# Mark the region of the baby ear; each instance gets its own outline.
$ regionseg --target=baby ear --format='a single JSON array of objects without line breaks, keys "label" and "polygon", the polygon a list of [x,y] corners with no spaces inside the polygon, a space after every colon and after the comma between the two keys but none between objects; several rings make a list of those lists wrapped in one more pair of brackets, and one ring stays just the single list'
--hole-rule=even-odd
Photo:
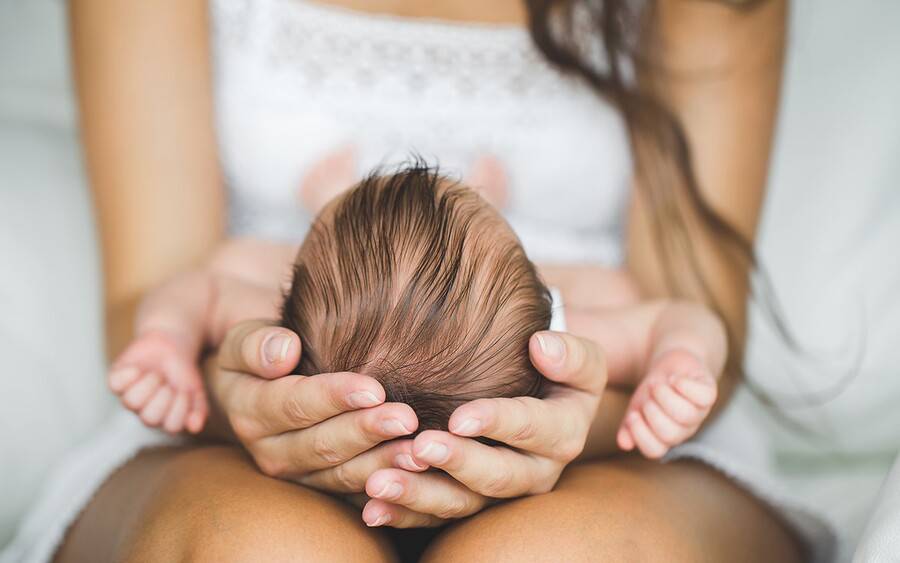
[{"label": "baby ear", "polygon": [[489,154],[484,154],[476,158],[469,171],[464,177],[465,183],[474,189],[496,209],[501,210],[506,207],[509,197],[508,176],[505,168],[498,158]]},{"label": "baby ear", "polygon": [[356,183],[358,179],[356,150],[354,146],[347,144],[328,153],[318,161],[312,164],[302,179],[298,191],[298,197],[301,205],[313,215],[317,215],[326,204]]}]

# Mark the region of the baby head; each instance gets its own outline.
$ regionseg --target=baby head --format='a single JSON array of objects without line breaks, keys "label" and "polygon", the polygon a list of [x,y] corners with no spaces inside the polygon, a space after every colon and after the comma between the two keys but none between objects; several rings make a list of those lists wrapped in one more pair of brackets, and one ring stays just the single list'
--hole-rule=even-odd
[{"label": "baby head", "polygon": [[303,345],[302,359],[295,372],[306,375],[350,371],[371,376],[383,385],[388,401],[408,403],[417,414],[420,429],[445,429],[454,408],[473,399],[540,395],[543,379],[530,362],[528,351],[529,336],[550,326],[551,299],[518,240],[502,217],[473,190],[440,176],[436,171],[416,164],[390,175],[372,175],[329,204],[318,216],[298,253],[291,286],[283,303],[282,324],[299,335]]}]

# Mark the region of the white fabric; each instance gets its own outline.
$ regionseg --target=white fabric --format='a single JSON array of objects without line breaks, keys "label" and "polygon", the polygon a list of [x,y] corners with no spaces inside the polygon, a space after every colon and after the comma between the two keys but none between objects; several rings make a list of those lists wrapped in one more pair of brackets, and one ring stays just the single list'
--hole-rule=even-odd
[{"label": "white fabric", "polygon": [[900,457],[899,455],[888,477],[880,490],[878,503],[861,538],[853,559],[855,563],[887,562],[896,561],[900,555]]},{"label": "white fabric", "polygon": [[112,402],[104,387],[99,279],[88,194],[83,184],[75,132],[49,124],[19,123],[0,119],[0,324],[0,355],[3,365],[0,375],[0,547],[10,539],[23,512],[27,509],[60,456],[95,431]]}]

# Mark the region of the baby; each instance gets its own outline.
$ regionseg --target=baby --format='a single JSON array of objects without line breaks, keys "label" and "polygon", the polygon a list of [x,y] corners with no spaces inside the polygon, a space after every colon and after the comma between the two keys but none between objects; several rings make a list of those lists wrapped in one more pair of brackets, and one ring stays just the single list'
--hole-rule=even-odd
[{"label": "baby", "polygon": [[[551,296],[507,223],[476,191],[442,177],[427,167],[415,165],[389,175],[372,175],[328,204],[318,216],[294,260],[292,280],[281,305],[281,324],[299,334],[304,350],[296,374],[310,375],[347,370],[372,376],[383,385],[388,401],[408,403],[416,413],[420,429],[446,429],[449,417],[460,404],[479,398],[541,396],[544,381],[527,356],[529,336],[550,326]],[[266,310],[238,310],[237,301],[255,292],[274,303],[280,267],[290,253],[281,246],[244,242],[228,249],[205,270],[178,277],[149,295],[139,310],[135,339],[112,365],[109,386],[148,424],[173,432],[201,430],[208,410],[197,363],[204,345],[216,346],[231,324],[243,318],[265,316]],[[567,294],[574,330],[599,335],[610,364],[610,384],[637,387],[617,440],[624,449],[640,448],[648,425],[634,426],[634,417],[658,418],[647,423],[670,445],[675,434],[680,441],[692,435],[709,412],[716,395],[716,381],[725,360],[725,339],[721,323],[703,307],[674,303],[635,303],[633,288],[617,289],[598,278],[586,297]]]}]

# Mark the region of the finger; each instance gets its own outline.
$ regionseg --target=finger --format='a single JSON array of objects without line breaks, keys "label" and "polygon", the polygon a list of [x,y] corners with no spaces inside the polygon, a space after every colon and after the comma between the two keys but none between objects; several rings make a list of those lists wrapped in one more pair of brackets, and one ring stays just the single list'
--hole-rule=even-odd
[{"label": "finger", "polygon": [[[297,481],[301,484],[332,493],[348,494],[364,491],[367,479],[378,470],[389,468],[399,465],[404,465],[414,471],[424,471],[428,466],[414,465],[411,455],[412,449],[412,440],[395,440],[378,446],[362,453],[344,463],[325,469],[313,472],[301,477]],[[398,458],[404,459],[399,463]]]},{"label": "finger", "polygon": [[229,330],[219,350],[219,365],[224,369],[253,374],[263,378],[272,379],[289,374],[298,363],[301,351],[301,344],[298,336],[288,329],[274,326],[268,322],[259,320],[251,320],[237,324]]},{"label": "finger", "polygon": [[654,434],[662,443],[668,447],[675,445],[683,441],[687,437],[688,431],[667,415],[663,411],[656,402],[652,400],[647,400],[642,409],[642,413],[646,422]]},{"label": "finger", "polygon": [[129,387],[122,396],[122,401],[130,410],[141,410],[162,382],[160,376],[154,372],[150,372],[139,379]]},{"label": "finger", "polygon": [[248,416],[254,418],[263,433],[272,434],[304,429],[345,412],[363,408],[370,408],[383,403],[385,396],[384,388],[374,378],[349,372],[340,372],[313,376],[289,376],[255,386],[255,393],[251,394],[241,410]]},{"label": "finger", "polygon": [[198,390],[190,394],[190,412],[186,420],[185,424],[189,432],[196,434],[200,432],[202,429],[208,413],[208,404],[204,393]]},{"label": "finger", "polygon": [[110,371],[108,379],[108,383],[109,387],[115,394],[119,395],[135,382],[141,374],[140,369],[136,366],[126,366],[115,368]]},{"label": "finger", "polygon": [[161,385],[140,412],[140,418],[146,425],[154,427],[159,426],[167,414],[170,405],[173,398],[173,393],[169,385]]},{"label": "finger", "polygon": [[675,378],[674,385],[675,389],[684,397],[699,407],[704,408],[708,408],[712,406],[715,401],[717,393],[715,381],[709,382],[704,382],[689,378]]},{"label": "finger", "polygon": [[418,513],[401,506],[391,504],[374,498],[366,504],[362,512],[362,517],[367,526],[372,527],[389,526],[395,528],[411,528],[436,527],[445,524],[445,521],[433,515]]},{"label": "finger", "polygon": [[365,491],[371,497],[405,507],[415,512],[435,515],[442,519],[461,518],[476,513],[484,507],[487,499],[481,495],[477,494],[446,474],[432,472],[420,473],[412,473],[397,469],[382,469],[372,474],[366,482]]},{"label": "finger", "polygon": [[567,333],[544,331],[532,335],[529,344],[530,356],[534,365],[544,376],[553,381],[598,395],[604,390],[607,381],[606,362],[599,348],[593,343],[587,340]]},{"label": "finger", "polygon": [[413,457],[419,463],[442,469],[471,490],[482,495],[495,498],[506,498],[541,492],[550,481],[548,478],[553,471],[552,460],[520,453],[505,447],[497,447],[486,445],[469,438],[462,438],[446,432],[431,430],[422,433],[414,439]]},{"label": "finger", "polygon": [[387,440],[412,434],[417,428],[417,420],[411,407],[401,403],[388,403],[373,408],[344,413],[303,430],[284,433],[262,439],[255,446],[254,457],[263,460],[281,460],[273,463],[274,467],[260,467],[268,474],[282,478],[298,478],[308,473],[341,464]]},{"label": "finger", "polygon": [[668,448],[657,439],[644,421],[642,416],[637,412],[632,412],[627,419],[628,428],[634,439],[636,447],[641,451],[643,455],[651,459],[656,459],[660,458],[667,452]]},{"label": "finger", "polygon": [[625,451],[629,451],[633,450],[635,446],[633,438],[627,427],[623,425],[620,428],[617,433],[617,443],[621,449]]},{"label": "finger", "polygon": [[566,405],[531,397],[480,399],[460,406],[451,416],[448,423],[451,433],[462,436],[484,436],[518,449],[546,457],[572,459],[579,454],[584,443],[588,426],[579,422],[583,419],[577,409],[570,408]]},{"label": "finger", "polygon": [[678,393],[668,384],[663,384],[652,387],[651,394],[653,398],[672,419],[681,424],[686,426],[696,424],[700,421],[701,415],[696,406]]},{"label": "finger", "polygon": [[187,393],[183,392],[179,392],[175,396],[169,409],[169,411],[164,420],[162,426],[165,431],[171,434],[176,434],[182,431],[184,427],[190,405],[190,399]]}]

